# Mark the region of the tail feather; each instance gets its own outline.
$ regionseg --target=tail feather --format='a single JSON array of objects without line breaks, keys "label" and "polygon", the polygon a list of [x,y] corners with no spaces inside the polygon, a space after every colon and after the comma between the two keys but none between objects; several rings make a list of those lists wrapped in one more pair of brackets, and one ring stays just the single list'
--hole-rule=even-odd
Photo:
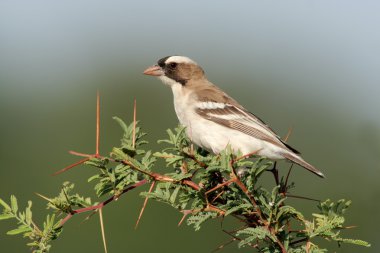
[{"label": "tail feather", "polygon": [[325,177],[323,173],[319,170],[310,164],[305,161],[300,157],[294,154],[288,153],[283,153],[282,155],[287,159],[305,168],[315,174],[323,178]]}]

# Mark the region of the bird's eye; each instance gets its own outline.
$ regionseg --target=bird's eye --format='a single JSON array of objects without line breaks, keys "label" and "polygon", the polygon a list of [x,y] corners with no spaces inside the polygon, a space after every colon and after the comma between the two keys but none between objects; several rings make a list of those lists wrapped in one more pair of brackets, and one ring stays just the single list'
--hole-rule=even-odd
[{"label": "bird's eye", "polygon": [[177,67],[177,63],[173,62],[171,63],[169,63],[170,68],[174,69],[175,68]]}]

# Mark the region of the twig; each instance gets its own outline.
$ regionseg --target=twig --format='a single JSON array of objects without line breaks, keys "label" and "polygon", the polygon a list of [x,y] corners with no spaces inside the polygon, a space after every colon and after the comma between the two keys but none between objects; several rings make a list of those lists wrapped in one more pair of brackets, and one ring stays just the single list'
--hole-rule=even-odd
[{"label": "twig", "polygon": [[152,178],[157,181],[172,182],[176,182],[189,186],[195,190],[199,191],[200,190],[200,186],[194,182],[190,180],[186,179],[185,180],[177,181],[172,178],[168,176],[153,172],[146,171],[141,169],[137,167],[129,161],[127,160],[117,160],[115,161],[120,162],[126,165],[128,165],[132,168]]},{"label": "twig", "polygon": [[186,156],[196,162],[197,164],[206,169],[208,166],[208,165],[200,161],[196,158],[194,154],[188,153],[184,153]]},{"label": "twig", "polygon": [[206,192],[205,194],[207,195],[212,192],[220,188],[230,184],[236,181],[236,178],[233,178],[229,180],[220,184],[219,184]]},{"label": "twig", "polygon": [[[143,206],[139,214],[135,227],[136,230],[137,228],[139,223],[144,211],[147,204],[149,198],[148,197],[147,195],[144,201]],[[151,193],[155,185],[155,181],[153,181],[148,192],[149,193]]]},{"label": "twig", "polygon": [[109,252],[107,250],[107,245],[105,235],[105,231],[104,227],[103,218],[102,208],[99,208],[99,215],[100,221],[101,231],[103,243],[105,253]]},{"label": "twig", "polygon": [[226,211],[219,208],[211,204],[208,204],[206,208],[203,209],[203,211],[207,211],[216,212],[220,215],[222,216],[224,215]]},{"label": "twig", "polygon": [[289,245],[293,245],[303,242],[310,240],[308,239],[310,238],[306,237],[304,238],[290,242]]},{"label": "twig", "polygon": [[186,180],[182,180],[181,183],[190,187],[194,189],[195,190],[199,191],[201,188],[200,186],[191,180],[184,179]]},{"label": "twig", "polygon": [[73,215],[89,211],[93,210],[97,210],[105,206],[111,202],[119,198],[120,196],[121,195],[133,189],[143,185],[147,183],[147,181],[148,180],[144,179],[126,188],[120,193],[117,196],[115,195],[100,203],[96,205],[78,209],[74,210],[71,211],[65,218],[61,220],[60,225],[61,226],[63,226]]},{"label": "twig", "polygon": [[233,178],[232,178],[239,188],[244,192],[251,202],[257,212],[257,214],[261,222],[265,221],[260,208],[256,201],[252,195],[248,190],[247,188],[236,175],[234,167],[234,162],[237,160],[231,160],[230,162],[231,172],[233,176]]},{"label": "twig", "polygon": [[266,221],[263,216],[261,210],[259,206],[254,198],[254,196],[250,193],[246,187],[235,175],[236,179],[235,183],[236,183],[241,190],[245,193],[250,200],[254,207],[257,212],[257,216],[258,215],[261,222],[266,222]]},{"label": "twig", "polygon": [[275,237],[273,238],[276,238],[276,242],[279,246],[281,250],[282,253],[287,253],[287,251],[285,247],[281,241],[279,239],[274,233],[271,234]]}]

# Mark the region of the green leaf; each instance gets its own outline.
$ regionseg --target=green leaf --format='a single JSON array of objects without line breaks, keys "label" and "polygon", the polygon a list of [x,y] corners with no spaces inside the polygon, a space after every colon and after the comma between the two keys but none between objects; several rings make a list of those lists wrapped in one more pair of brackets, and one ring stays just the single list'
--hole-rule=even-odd
[{"label": "green leaf", "polygon": [[174,204],[176,200],[176,199],[181,187],[179,186],[180,187],[176,187],[174,191],[172,193],[170,197],[169,201]]},{"label": "green leaf", "polygon": [[[167,130],[167,139],[158,142],[165,143],[165,148],[153,153],[149,150],[140,148],[146,142],[141,128],[133,123],[127,124],[119,118],[114,117],[115,121],[119,124],[123,132],[120,145],[113,148],[110,158],[92,158],[84,164],[97,169],[87,182],[94,181],[94,189],[98,197],[107,194],[104,199],[124,193],[126,188],[143,179],[157,181],[151,192],[144,192],[140,195],[169,205],[183,212],[187,218],[187,224],[193,226],[198,231],[206,220],[217,218],[222,214],[239,220],[239,224],[229,231],[238,231],[230,238],[239,242],[238,247],[253,246],[255,252],[268,253],[281,253],[281,243],[288,253],[320,253],[328,251],[313,243],[322,239],[339,243],[347,243],[370,247],[369,243],[361,240],[341,238],[344,230],[344,214],[351,202],[343,199],[335,202],[327,200],[318,205],[319,213],[313,214],[311,221],[304,219],[310,215],[304,215],[288,203],[282,193],[290,189],[294,184],[286,184],[283,177],[279,185],[272,185],[274,180],[261,180],[273,161],[253,155],[248,159],[237,159],[242,153],[232,151],[230,145],[217,156],[201,149],[194,149],[182,126]],[[11,235],[21,234],[29,239],[28,246],[36,253],[45,253],[49,251],[51,241],[57,239],[62,231],[61,220],[55,221],[55,215],[48,214],[39,230],[32,220],[31,204],[30,200],[25,211],[19,211],[16,197],[11,196],[10,206],[0,198],[0,204],[3,208],[0,218],[2,220],[14,218],[20,227],[7,232]],[[75,185],[65,182],[57,197],[48,199],[48,207],[53,209],[54,213],[67,214],[76,209],[98,204],[72,191]],[[159,174],[153,170],[158,156],[161,161]],[[251,196],[246,193],[244,188],[235,180],[233,171],[234,171]]]},{"label": "green leaf", "polygon": [[5,210],[11,210],[11,207],[5,202],[0,198],[0,205],[4,207]]},{"label": "green leaf", "polygon": [[227,216],[238,211],[243,210],[247,211],[248,208],[248,210],[253,208],[252,204],[248,203],[244,203],[242,204],[241,204],[237,206],[235,206],[227,210],[224,215]]},{"label": "green leaf", "polygon": [[18,205],[16,197],[13,195],[12,194],[10,198],[11,204],[11,209],[13,213],[17,213],[18,209]]},{"label": "green leaf", "polygon": [[289,217],[295,217],[300,220],[304,220],[302,213],[298,212],[294,207],[286,205],[280,207],[278,212],[276,218],[277,221],[281,221],[282,219],[286,219]]},{"label": "green leaf", "polygon": [[124,132],[128,132],[128,127],[123,120],[118,117],[114,116],[113,119],[119,124],[123,131]]},{"label": "green leaf", "polygon": [[348,243],[357,245],[366,247],[370,247],[371,245],[371,244],[365,241],[356,239],[350,239],[338,238],[337,241],[345,243]]},{"label": "green leaf", "polygon": [[99,174],[96,174],[94,175],[89,178],[88,178],[87,182],[90,182],[94,180],[99,179],[101,178]]},{"label": "green leaf", "polygon": [[6,233],[8,235],[14,235],[27,232],[31,232],[32,230],[29,226],[25,225],[22,225],[20,226],[16,229],[11,230]]},{"label": "green leaf", "polygon": [[263,227],[259,226],[261,227],[254,227],[256,228],[251,227],[247,228],[237,231],[236,235],[239,236],[244,235],[242,236],[246,236],[246,238],[239,242],[238,246],[241,247],[248,245],[251,242],[255,240],[262,240],[266,238],[270,238],[274,243],[276,240],[276,238],[271,234],[267,228]]},{"label": "green leaf", "polygon": [[202,224],[206,221],[211,218],[217,217],[217,213],[213,212],[199,212],[198,214],[190,216],[187,220],[187,224],[189,225],[193,225],[195,230],[196,231],[197,231],[201,228],[201,224]]},{"label": "green leaf", "polygon": [[0,220],[4,220],[14,218],[16,217],[12,214],[0,214]]},{"label": "green leaf", "polygon": [[32,211],[31,213],[32,202],[30,201],[28,201],[28,206],[25,211],[25,220],[27,224],[31,224],[32,222]]}]

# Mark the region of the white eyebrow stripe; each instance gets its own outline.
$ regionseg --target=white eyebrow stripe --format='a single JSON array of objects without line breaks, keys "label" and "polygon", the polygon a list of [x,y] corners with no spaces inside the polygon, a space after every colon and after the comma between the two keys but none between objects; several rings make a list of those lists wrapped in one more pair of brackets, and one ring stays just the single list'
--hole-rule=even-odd
[{"label": "white eyebrow stripe", "polygon": [[172,56],[168,58],[165,62],[166,63],[172,62],[181,63],[189,63],[198,65],[197,64],[197,63],[191,59],[187,57],[183,56]]}]

